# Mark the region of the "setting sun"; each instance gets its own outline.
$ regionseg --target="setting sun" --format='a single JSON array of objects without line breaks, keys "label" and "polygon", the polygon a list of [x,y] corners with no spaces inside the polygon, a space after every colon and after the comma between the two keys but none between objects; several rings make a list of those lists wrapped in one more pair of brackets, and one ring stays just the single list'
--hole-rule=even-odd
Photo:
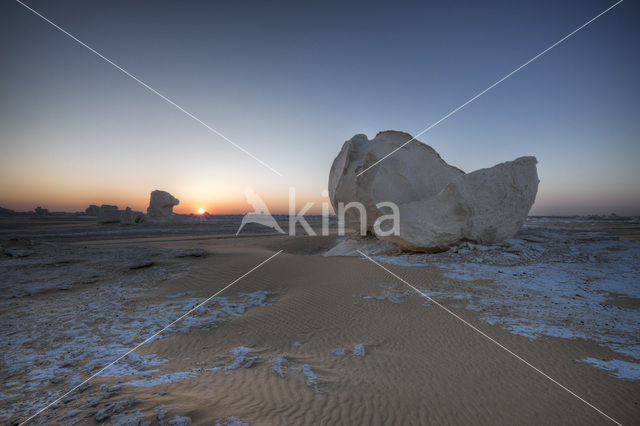
[{"label": "setting sun", "polygon": [[203,208],[198,208],[197,211],[197,213],[201,215],[205,213],[205,209]]}]

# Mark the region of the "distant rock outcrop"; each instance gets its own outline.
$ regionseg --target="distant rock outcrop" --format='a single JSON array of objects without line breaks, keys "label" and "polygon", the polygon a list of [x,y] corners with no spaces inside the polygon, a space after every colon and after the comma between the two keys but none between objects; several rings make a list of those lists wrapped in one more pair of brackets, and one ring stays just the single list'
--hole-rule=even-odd
[{"label": "distant rock outcrop", "polygon": [[0,216],[14,216],[18,213],[14,211],[13,210],[1,207],[0,208]]},{"label": "distant rock outcrop", "polygon": [[34,209],[36,215],[45,215],[49,214],[49,213],[48,209],[47,209],[39,206]]},{"label": "distant rock outcrop", "polygon": [[173,207],[179,204],[179,200],[166,191],[155,190],[150,193],[150,201],[147,213],[150,218],[170,218],[173,214]]},{"label": "distant rock outcrop", "polygon": [[[339,213],[340,207],[354,201],[364,205],[367,218],[366,228],[369,233],[376,234],[373,224],[377,218],[388,213],[375,206],[381,202],[393,202],[399,207],[399,235],[377,235],[379,239],[390,242],[404,250],[427,251],[440,251],[466,240],[488,244],[511,237],[516,234],[524,222],[536,196],[538,185],[535,157],[525,157],[467,174],[445,162],[434,149],[416,140],[404,146],[363,174],[358,175],[413,138],[409,134],[395,131],[380,132],[371,142],[365,135],[357,135],[345,143],[332,165],[329,178],[329,196],[335,211]],[[344,211],[346,225],[359,229],[360,215],[356,208]]]},{"label": "distant rock outcrop", "polygon": [[98,216],[100,208],[96,205],[89,205],[85,210],[85,214],[89,216]]},{"label": "distant rock outcrop", "polygon": [[115,223],[120,222],[120,213],[117,206],[103,204],[99,209],[97,221],[100,223]]},{"label": "distant rock outcrop", "polygon": [[126,209],[120,212],[120,218],[119,223],[127,225],[133,225],[139,223],[143,220],[144,214],[140,212],[133,211],[130,207],[126,207]]}]

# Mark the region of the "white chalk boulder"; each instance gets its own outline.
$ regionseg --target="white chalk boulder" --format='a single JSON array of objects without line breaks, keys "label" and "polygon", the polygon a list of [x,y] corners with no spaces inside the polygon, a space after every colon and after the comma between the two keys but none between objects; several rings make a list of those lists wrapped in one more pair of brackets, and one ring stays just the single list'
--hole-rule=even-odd
[{"label": "white chalk boulder", "polygon": [[[329,196],[335,211],[339,214],[341,207],[351,202],[358,202],[365,206],[366,228],[369,233],[375,233],[373,226],[376,219],[390,211],[377,208],[376,204],[383,202],[396,203],[399,211],[398,235],[376,235],[379,239],[390,242],[404,250],[427,251],[440,251],[464,241],[491,244],[514,236],[523,224],[536,196],[538,183],[535,157],[525,157],[467,174],[445,162],[434,149],[416,140],[398,149],[413,137],[403,132],[387,131],[379,133],[371,142],[363,135],[357,135],[345,143],[332,165],[329,180]],[[345,224],[359,231],[360,215],[356,209],[346,209]],[[386,231],[383,221],[382,231]]]},{"label": "white chalk boulder", "polygon": [[400,217],[399,226],[400,235],[379,236],[380,239],[391,242],[404,250],[427,251],[437,251],[444,250],[463,241],[471,241],[483,244],[492,244],[513,237],[523,225],[529,211],[535,200],[538,186],[538,180],[535,157],[522,157],[515,160],[499,164],[491,168],[479,170],[456,178],[434,197],[402,204],[399,204]]},{"label": "white chalk boulder", "polygon": [[[464,174],[461,170],[446,163],[433,148],[415,140],[398,149],[413,137],[409,134],[396,131],[384,131],[377,134],[373,140],[368,140],[367,135],[359,134],[345,142],[340,152],[332,164],[329,179],[329,195],[334,211],[338,212],[339,203],[347,204],[354,201],[364,204],[367,218],[367,230],[372,233],[374,221],[382,214],[388,214],[388,211],[380,212],[375,205],[381,202],[390,201],[400,204],[427,198],[436,195],[453,179]],[[359,229],[360,219],[359,212],[354,208],[350,208],[345,211],[345,225]],[[371,166],[396,149],[398,150],[378,164],[367,170]],[[357,175],[366,170],[363,174]]]},{"label": "white chalk boulder", "polygon": [[148,216],[152,218],[170,218],[173,214],[173,207],[179,204],[179,200],[166,191],[155,190],[150,193],[150,202],[147,211]]}]

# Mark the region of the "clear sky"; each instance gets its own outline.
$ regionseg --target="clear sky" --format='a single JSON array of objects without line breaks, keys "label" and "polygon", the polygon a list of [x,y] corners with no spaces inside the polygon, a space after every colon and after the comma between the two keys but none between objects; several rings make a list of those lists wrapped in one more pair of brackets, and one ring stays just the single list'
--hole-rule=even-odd
[{"label": "clear sky", "polygon": [[[215,214],[248,211],[243,188],[252,187],[274,211],[287,211],[288,186],[296,186],[299,202],[315,201],[318,212],[330,166],[345,140],[360,132],[373,138],[379,130],[394,129],[415,134],[614,3],[610,1],[468,1],[360,3],[330,2],[167,1],[159,2],[23,0],[29,5],[284,174],[280,178],[12,0],[0,2],[0,206],[29,211],[39,204],[52,210],[83,210],[90,203],[108,203],[145,210],[150,190],[163,188],[182,200],[177,212],[192,212],[200,206]],[[541,183],[532,214],[640,213],[640,5],[628,0],[419,139],[435,148],[446,161],[468,172],[525,155],[536,155]]]}]

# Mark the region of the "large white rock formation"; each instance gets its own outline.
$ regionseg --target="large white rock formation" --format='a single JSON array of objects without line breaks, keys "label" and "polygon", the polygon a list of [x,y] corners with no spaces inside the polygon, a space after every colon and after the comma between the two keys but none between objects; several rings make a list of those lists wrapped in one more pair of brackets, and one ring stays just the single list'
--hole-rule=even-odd
[{"label": "large white rock formation", "polygon": [[[535,157],[525,157],[467,174],[448,164],[430,147],[416,139],[361,175],[356,175],[410,139],[410,135],[401,132],[387,131],[379,133],[371,142],[363,135],[357,135],[346,143],[332,165],[329,180],[330,199],[335,211],[339,211],[339,204],[357,201],[364,205],[367,213],[367,231],[374,233],[373,224],[376,218],[388,211],[380,212],[374,204],[386,201],[394,202],[398,206],[400,215],[399,235],[377,236],[405,250],[428,251],[439,251],[466,240],[487,244],[494,243],[515,235],[524,222],[536,196],[538,184]],[[359,229],[360,220],[358,212],[353,208],[345,213],[345,221],[348,226]]]},{"label": "large white rock formation", "polygon": [[389,241],[404,249],[420,251],[444,250],[451,246],[466,240],[486,244],[492,244],[514,236],[522,226],[535,199],[538,183],[536,168],[536,159],[532,157],[522,157],[512,161],[499,164],[491,168],[479,170],[456,178],[434,197],[399,205],[400,215],[399,227],[400,235],[379,236],[380,239]]},{"label": "large white rock formation", "polygon": [[[408,133],[393,131],[385,131],[380,133],[371,141],[366,136],[360,133],[345,143],[332,165],[329,178],[329,197],[336,213],[340,202],[346,204],[352,201],[358,201],[364,205],[367,215],[367,230],[372,232],[374,222],[381,214],[375,205],[380,202],[391,201],[399,204],[435,196],[448,183],[456,177],[464,174],[464,172],[446,163],[433,148],[417,141],[411,142],[360,176],[356,176],[380,159],[413,138]],[[345,222],[348,226],[356,228],[360,225],[360,216],[357,210],[352,208],[345,211]]]},{"label": "large white rock formation", "polygon": [[151,218],[170,218],[173,214],[173,206],[174,206],[179,204],[179,200],[166,191],[155,190],[150,193],[150,202],[147,211],[148,216]]}]

